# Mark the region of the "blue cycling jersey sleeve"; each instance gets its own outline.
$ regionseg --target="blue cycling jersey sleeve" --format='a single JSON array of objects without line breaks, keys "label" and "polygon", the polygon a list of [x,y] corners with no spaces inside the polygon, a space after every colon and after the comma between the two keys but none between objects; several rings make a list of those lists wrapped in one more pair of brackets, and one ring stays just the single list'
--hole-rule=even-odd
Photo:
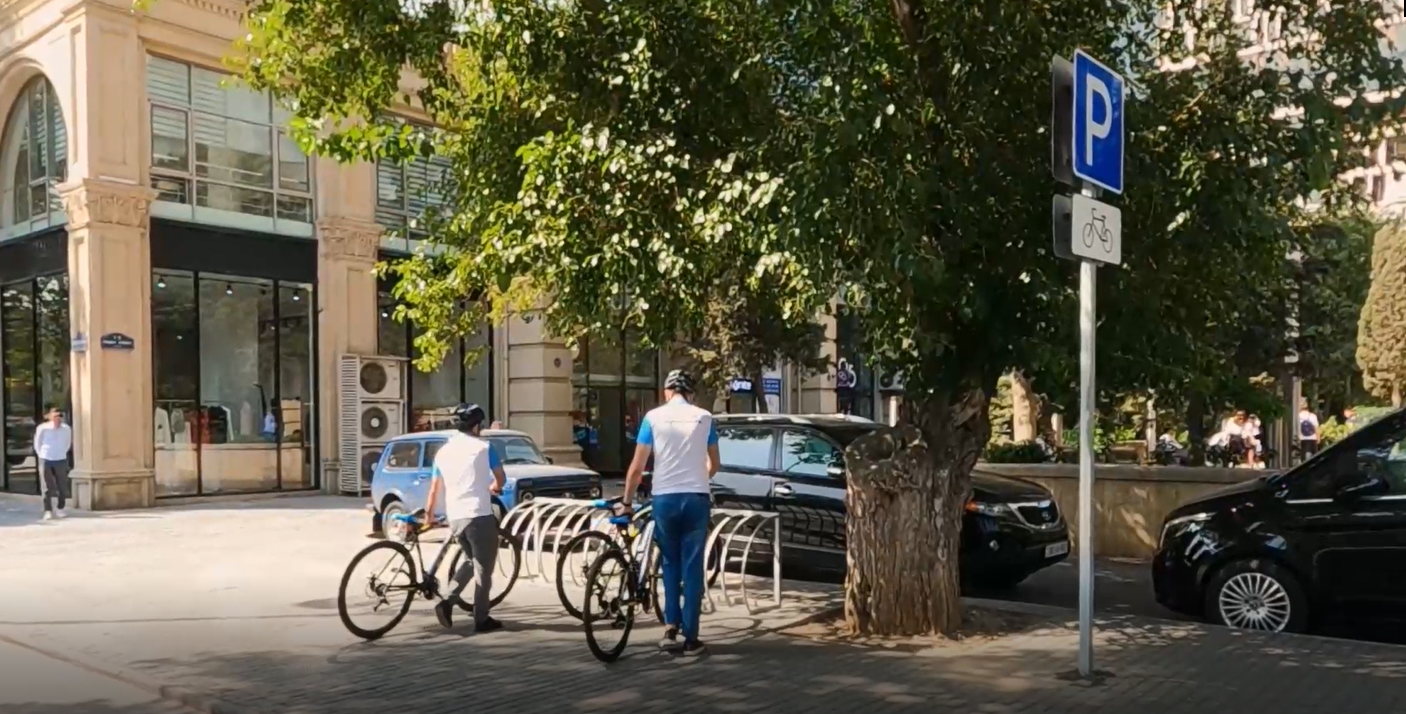
[{"label": "blue cycling jersey sleeve", "polygon": [[641,421],[636,437],[636,444],[639,446],[653,447],[653,429],[647,414]]},{"label": "blue cycling jersey sleeve", "polygon": [[501,460],[496,449],[489,447],[489,461],[490,469],[499,469],[502,465]]},{"label": "blue cycling jersey sleeve", "polygon": [[442,473],[440,469],[436,463],[432,469],[431,478],[437,478],[442,477]]},{"label": "blue cycling jersey sleeve", "polygon": [[709,429],[707,443],[710,446],[717,445],[719,440],[716,425],[716,421],[710,417],[709,422]]}]

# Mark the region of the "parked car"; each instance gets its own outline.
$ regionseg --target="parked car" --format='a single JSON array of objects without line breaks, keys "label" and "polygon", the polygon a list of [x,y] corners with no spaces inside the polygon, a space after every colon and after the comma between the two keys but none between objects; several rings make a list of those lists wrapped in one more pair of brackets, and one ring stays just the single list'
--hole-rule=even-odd
[{"label": "parked car", "polygon": [[1406,604],[1406,410],[1399,410],[1351,434],[1291,471],[1261,477],[1215,491],[1173,510],[1165,520],[1152,570],[1156,599],[1166,607],[1237,628],[1300,632],[1335,611],[1370,617],[1392,617]]},{"label": "parked car", "polygon": [[[553,465],[550,458],[543,454],[529,435],[518,431],[489,429],[481,432],[503,463],[506,481],[502,495],[494,498],[493,509],[499,518],[518,504],[539,497],[592,499],[600,497],[602,491],[601,476],[592,470]],[[374,510],[373,531],[380,534],[383,517],[397,513],[412,513],[423,508],[428,497],[435,453],[455,431],[444,430],[403,435],[387,443],[374,467],[371,483],[371,503]],[[443,516],[443,508],[437,508],[437,515]]]},{"label": "parked car", "polygon": [[[838,416],[750,415],[718,415],[717,420],[721,466],[712,486],[716,506],[777,512],[782,525],[782,556],[806,568],[843,573],[846,566],[846,488],[843,451],[851,442],[882,427],[877,423]],[[1067,526],[1050,492],[1038,484],[979,472],[973,473],[973,494],[964,511],[960,552],[963,581],[983,588],[1012,588],[1032,574],[1067,558],[1070,549]]]}]

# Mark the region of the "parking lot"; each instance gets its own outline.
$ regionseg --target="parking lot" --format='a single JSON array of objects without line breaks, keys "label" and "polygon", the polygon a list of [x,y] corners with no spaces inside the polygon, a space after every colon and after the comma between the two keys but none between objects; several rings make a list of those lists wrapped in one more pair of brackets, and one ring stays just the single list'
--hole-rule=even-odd
[{"label": "parking lot", "polygon": [[[695,662],[662,657],[652,649],[659,628],[640,627],[625,660],[606,668],[587,654],[579,624],[563,615],[551,588],[533,581],[521,582],[499,611],[508,631],[480,638],[438,628],[424,603],[388,638],[367,645],[346,634],[335,613],[336,584],[350,556],[366,544],[366,514],[355,500],[324,497],[215,502],[135,512],[76,514],[64,522],[39,524],[30,498],[0,496],[0,536],[5,542],[4,580],[31,586],[0,588],[0,635],[25,647],[0,649],[11,675],[0,689],[0,710],[25,712],[92,711],[101,714],[146,714],[182,704],[220,713],[342,712],[408,708],[430,712],[598,711],[625,708],[682,712],[834,712],[950,709],[987,712],[1198,711],[1209,709],[1246,712],[1399,711],[1406,702],[1406,649],[1324,638],[1249,635],[1200,625],[1111,614],[1100,619],[1098,666],[1114,675],[1099,686],[1070,683],[1075,638],[1066,617],[1051,616],[1043,626],[999,639],[944,647],[913,646],[867,647],[828,643],[777,634],[777,627],[835,602],[788,589],[794,607],[787,613],[752,615],[736,607],[704,617],[711,655]],[[80,673],[104,678],[79,694],[88,709],[56,709],[51,678]],[[1057,584],[1035,578],[1021,593],[1061,598]],[[12,674],[36,667],[34,653],[43,653],[50,676]],[[1112,568],[1099,582],[1117,582]]]}]

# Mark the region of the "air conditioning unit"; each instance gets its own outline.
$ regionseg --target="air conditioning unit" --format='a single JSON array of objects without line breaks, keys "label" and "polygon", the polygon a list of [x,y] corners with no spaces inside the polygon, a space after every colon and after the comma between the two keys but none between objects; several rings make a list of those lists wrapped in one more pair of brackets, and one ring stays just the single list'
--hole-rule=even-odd
[{"label": "air conditioning unit", "polygon": [[360,411],[359,422],[359,434],[362,444],[381,444],[405,433],[402,402],[363,401],[359,406]]},{"label": "air conditioning unit", "polygon": [[882,371],[878,379],[878,387],[880,391],[887,392],[900,392],[904,391],[904,380],[901,372],[891,371]]},{"label": "air conditioning unit", "polygon": [[363,495],[369,487],[372,471],[384,443],[407,432],[404,389],[407,360],[403,358],[382,356],[342,355],[339,359],[338,385],[339,389],[338,416],[338,482],[341,493]]},{"label": "air conditioning unit", "polygon": [[403,400],[405,396],[403,386],[404,360],[397,358],[373,357],[371,358],[359,358],[357,377],[357,385],[360,398],[364,400]]}]

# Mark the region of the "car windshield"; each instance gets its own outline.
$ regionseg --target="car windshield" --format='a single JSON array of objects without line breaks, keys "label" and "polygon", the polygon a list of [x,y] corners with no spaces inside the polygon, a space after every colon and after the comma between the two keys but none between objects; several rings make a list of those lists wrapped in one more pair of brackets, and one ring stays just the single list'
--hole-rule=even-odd
[{"label": "car windshield", "polygon": [[544,457],[530,438],[523,436],[493,436],[486,438],[496,454],[504,465],[543,465],[547,463]]}]

